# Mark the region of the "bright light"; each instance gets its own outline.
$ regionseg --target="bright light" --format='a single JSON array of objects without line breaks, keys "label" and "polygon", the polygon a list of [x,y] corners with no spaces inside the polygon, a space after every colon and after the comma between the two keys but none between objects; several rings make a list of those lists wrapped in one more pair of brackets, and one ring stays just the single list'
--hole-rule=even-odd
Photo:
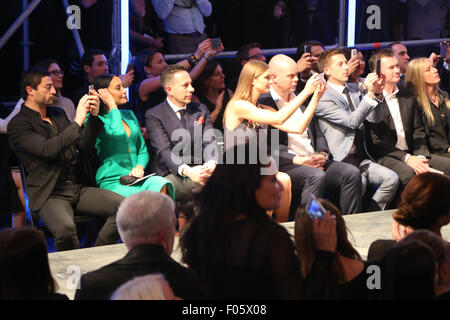
[{"label": "bright light", "polygon": [[348,14],[347,35],[347,47],[353,47],[355,44],[355,31],[356,11],[356,0],[349,0],[348,3]]},{"label": "bright light", "polygon": [[121,74],[125,74],[128,65],[129,53],[129,0],[121,0],[120,3],[121,9],[120,7],[121,17]]}]

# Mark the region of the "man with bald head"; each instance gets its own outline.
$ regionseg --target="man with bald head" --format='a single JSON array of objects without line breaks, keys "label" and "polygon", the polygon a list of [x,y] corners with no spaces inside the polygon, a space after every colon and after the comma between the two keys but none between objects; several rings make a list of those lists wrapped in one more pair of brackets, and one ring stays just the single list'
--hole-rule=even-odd
[{"label": "man with bald head", "polygon": [[[286,122],[286,128],[280,128],[280,170],[288,174],[292,182],[292,201],[291,212],[295,212],[296,208],[299,204],[306,205],[312,194],[317,197],[324,197],[325,191],[337,191],[339,195],[339,206],[344,213],[355,213],[361,211],[361,175],[357,168],[349,164],[332,160],[326,139],[320,129],[314,116],[305,131],[301,133],[283,130],[300,121],[304,114],[306,107],[302,105]],[[294,92],[298,84],[297,67],[296,61],[285,55],[276,55],[270,60],[269,67],[271,78],[270,92],[259,97],[259,103],[270,106],[276,110],[282,108],[291,100],[295,98]]]}]

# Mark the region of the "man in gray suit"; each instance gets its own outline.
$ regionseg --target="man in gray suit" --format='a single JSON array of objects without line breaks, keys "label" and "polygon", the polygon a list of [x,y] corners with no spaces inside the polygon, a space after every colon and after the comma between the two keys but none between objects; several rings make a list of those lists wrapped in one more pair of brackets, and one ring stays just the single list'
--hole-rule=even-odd
[{"label": "man in gray suit", "polygon": [[348,79],[348,65],[343,51],[336,49],[323,52],[319,59],[319,67],[328,78],[327,90],[321,99],[316,109],[316,116],[321,130],[325,136],[334,160],[350,163],[358,167],[362,175],[364,190],[368,184],[377,187],[367,210],[384,210],[391,199],[395,196],[399,183],[399,179],[396,173],[389,169],[376,163],[368,158],[364,138],[364,121],[375,122],[382,121],[384,113],[383,105],[376,99],[376,95],[382,92],[382,85],[376,73],[371,73],[366,77],[365,84],[368,90],[367,94],[363,97],[359,88],[346,83]]},{"label": "man in gray suit", "polygon": [[149,135],[152,151],[155,156],[151,163],[153,172],[166,178],[174,184],[176,201],[184,201],[189,199],[192,189],[204,184],[215,168],[217,156],[215,138],[210,115],[206,106],[191,101],[194,90],[190,76],[184,68],[178,65],[170,65],[161,73],[161,84],[167,95],[167,99],[160,104],[148,110],[145,114],[146,127]]}]

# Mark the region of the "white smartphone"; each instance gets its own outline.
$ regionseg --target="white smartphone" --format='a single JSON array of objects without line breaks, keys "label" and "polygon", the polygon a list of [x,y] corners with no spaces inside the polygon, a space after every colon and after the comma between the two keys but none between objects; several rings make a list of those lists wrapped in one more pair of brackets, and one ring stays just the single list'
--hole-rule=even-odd
[{"label": "white smartphone", "polygon": [[357,49],[352,49],[351,52],[351,58],[355,57],[357,54]]}]

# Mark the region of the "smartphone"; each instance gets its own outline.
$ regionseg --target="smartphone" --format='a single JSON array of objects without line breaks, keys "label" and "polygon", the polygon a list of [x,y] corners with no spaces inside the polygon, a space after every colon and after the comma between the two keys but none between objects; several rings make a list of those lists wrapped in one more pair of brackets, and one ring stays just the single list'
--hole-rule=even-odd
[{"label": "smartphone", "polygon": [[441,43],[440,46],[440,54],[441,58],[446,58],[447,46],[447,44],[445,43]]},{"label": "smartphone", "polygon": [[381,75],[381,60],[379,60],[381,59],[377,60],[376,65],[376,73],[378,76],[379,78]]},{"label": "smartphone", "polygon": [[314,195],[312,195],[312,197],[308,205],[307,212],[309,216],[313,219],[319,218],[319,219],[323,217],[325,212],[326,212],[325,208],[323,207]]},{"label": "smartphone", "polygon": [[304,46],[304,53],[311,53],[311,45],[308,44]]},{"label": "smartphone", "polygon": [[212,38],[211,40],[212,48],[219,48],[221,44],[221,38]]},{"label": "smartphone", "polygon": [[90,95],[92,90],[94,90],[94,85],[89,85],[88,91],[88,95]]},{"label": "smartphone", "polygon": [[127,73],[131,70],[134,70],[134,63],[132,62],[131,61],[128,65],[125,73]]},{"label": "smartphone", "polygon": [[325,80],[325,77],[323,72],[321,73],[319,73],[319,77],[323,80]]},{"label": "smartphone", "polygon": [[352,49],[351,52],[351,58],[355,57],[357,54],[357,49]]}]

